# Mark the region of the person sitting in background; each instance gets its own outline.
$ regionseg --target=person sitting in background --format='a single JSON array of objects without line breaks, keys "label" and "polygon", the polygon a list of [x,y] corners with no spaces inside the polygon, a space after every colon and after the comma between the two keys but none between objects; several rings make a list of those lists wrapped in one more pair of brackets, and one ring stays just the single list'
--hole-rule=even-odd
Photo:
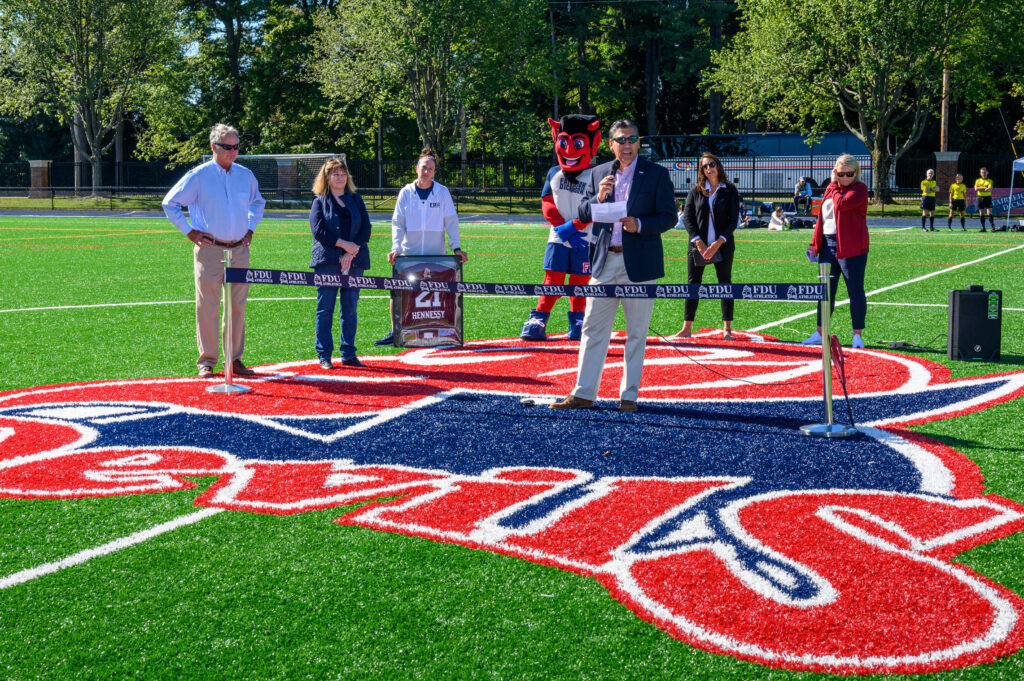
[{"label": "person sitting in background", "polygon": [[[318,273],[347,274],[359,277],[371,265],[367,246],[371,233],[371,223],[363,200],[355,191],[355,186],[344,160],[335,158],[326,161],[318,173],[312,189],[315,196],[311,206],[309,219],[313,240],[310,266]],[[334,348],[332,329],[335,305],[340,294],[340,353],[343,366],[365,367],[356,355],[355,341],[359,289],[317,286],[317,300],[315,316],[315,347],[322,369],[334,369],[331,359]]]},{"label": "person sitting in background", "polygon": [[784,215],[783,207],[777,206],[771,216],[768,229],[774,231],[782,231],[790,228],[790,219]]},{"label": "person sitting in background", "polygon": [[[802,212],[809,213],[812,199],[812,188],[806,177],[801,177],[795,187],[793,201],[795,209],[798,213]],[[800,210],[803,205],[803,211]]]},{"label": "person sitting in background", "polygon": [[741,197],[740,196],[739,207],[739,219],[737,225],[737,229],[742,229],[746,227],[750,220],[750,214]]}]

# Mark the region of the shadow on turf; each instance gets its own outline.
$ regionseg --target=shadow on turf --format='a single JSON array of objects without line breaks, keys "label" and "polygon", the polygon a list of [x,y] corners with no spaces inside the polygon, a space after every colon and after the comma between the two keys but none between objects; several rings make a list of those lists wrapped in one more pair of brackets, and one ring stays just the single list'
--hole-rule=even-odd
[{"label": "shadow on turf", "polygon": [[983,449],[992,451],[1013,453],[1018,455],[1024,452],[1024,448],[1020,447],[996,447],[984,442],[973,440],[960,438],[918,429],[919,433],[942,443],[961,452],[973,449]]}]

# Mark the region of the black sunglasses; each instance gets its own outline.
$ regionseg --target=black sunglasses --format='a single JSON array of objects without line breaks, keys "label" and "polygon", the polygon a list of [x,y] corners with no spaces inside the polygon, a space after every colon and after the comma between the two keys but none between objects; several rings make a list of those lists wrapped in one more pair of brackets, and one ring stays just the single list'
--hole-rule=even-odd
[{"label": "black sunglasses", "polygon": [[836,171],[837,178],[838,177],[844,177],[851,178],[855,177],[855,171],[843,172]]},{"label": "black sunglasses", "polygon": [[633,144],[637,143],[639,139],[638,135],[627,136],[622,136],[611,138],[611,140],[619,144],[623,144],[628,143]]},{"label": "black sunglasses", "polygon": [[227,151],[238,150],[240,146],[239,144],[226,144],[218,142],[213,143],[219,147]]},{"label": "black sunglasses", "polygon": [[702,164],[701,168],[703,169],[714,168],[718,165],[716,161],[710,161],[705,164]]}]

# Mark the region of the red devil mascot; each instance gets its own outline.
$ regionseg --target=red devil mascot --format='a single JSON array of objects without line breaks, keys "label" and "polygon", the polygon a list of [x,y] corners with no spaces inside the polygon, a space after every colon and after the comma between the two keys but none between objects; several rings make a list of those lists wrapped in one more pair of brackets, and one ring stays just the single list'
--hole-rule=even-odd
[{"label": "red devil mascot", "polygon": [[[545,285],[564,284],[567,273],[571,285],[584,285],[591,279],[587,236],[574,221],[587,184],[590,178],[591,167],[601,141],[600,123],[596,116],[572,114],[564,116],[558,121],[549,118],[558,164],[549,170],[542,191],[542,205],[543,215],[551,225],[543,263]],[[558,296],[541,296],[536,309],[531,312],[520,333],[523,340],[545,340],[547,323]],[[570,297],[568,340],[580,340],[586,299],[581,297]]]}]

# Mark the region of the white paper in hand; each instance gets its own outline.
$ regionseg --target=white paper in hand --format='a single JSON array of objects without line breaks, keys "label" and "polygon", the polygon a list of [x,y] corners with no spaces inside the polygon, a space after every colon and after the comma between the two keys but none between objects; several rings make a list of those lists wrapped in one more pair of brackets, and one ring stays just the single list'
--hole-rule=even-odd
[{"label": "white paper in hand", "polygon": [[627,216],[626,207],[628,202],[624,201],[619,202],[591,204],[591,217],[594,222],[611,223],[618,221]]}]

